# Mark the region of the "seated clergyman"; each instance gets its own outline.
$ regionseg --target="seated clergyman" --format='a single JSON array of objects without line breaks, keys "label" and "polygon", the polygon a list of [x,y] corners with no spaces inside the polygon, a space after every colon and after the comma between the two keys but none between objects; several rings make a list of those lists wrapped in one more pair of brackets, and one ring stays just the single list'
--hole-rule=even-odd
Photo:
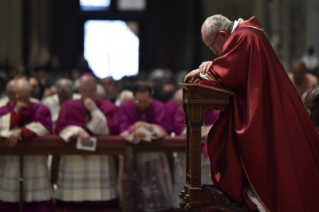
[{"label": "seated clergyman", "polygon": [[[112,156],[82,155],[75,155],[73,156],[62,156],[60,162],[57,183],[57,189],[55,193],[58,205],[65,208],[84,207],[104,207],[117,205],[118,199],[116,180],[116,173],[114,161]],[[85,76],[81,78],[79,90],[81,95],[81,99],[68,101],[63,104],[56,125],[55,131],[62,137],[66,143],[77,137],[83,145],[90,145],[90,137],[96,135],[110,135],[118,133],[118,120],[117,107],[112,103],[106,100],[97,99],[97,84],[93,77]]]},{"label": "seated clergyman", "polygon": [[[121,104],[119,111],[121,136],[129,142],[136,144],[143,140],[151,142],[152,139],[160,138],[166,136],[167,133],[164,129],[166,123],[165,118],[165,108],[163,103],[152,99],[152,90],[149,86],[143,85],[137,85],[134,90],[134,100],[127,101]],[[138,209],[145,211],[159,211],[168,209],[172,207],[172,182],[168,162],[165,153],[142,153],[137,155],[137,175],[138,181],[137,190],[138,188],[137,195]],[[132,180],[132,175],[127,178]]]},{"label": "seated clergyman", "polygon": [[[15,98],[14,103],[10,103],[0,108],[0,136],[6,138],[6,144],[11,148],[15,147],[20,140],[47,135],[51,133],[52,125],[49,109],[45,106],[38,103],[30,102],[31,88],[29,82],[24,78],[15,80],[14,86]],[[48,174],[49,173],[46,164],[46,156],[24,156],[24,170],[23,174],[24,190],[24,194],[25,208],[27,208],[31,211],[51,211],[53,207],[51,203],[52,192]],[[19,191],[19,180],[20,176],[19,169],[19,156],[10,155],[8,156],[0,156],[0,211],[6,211],[17,210],[20,196]]]}]

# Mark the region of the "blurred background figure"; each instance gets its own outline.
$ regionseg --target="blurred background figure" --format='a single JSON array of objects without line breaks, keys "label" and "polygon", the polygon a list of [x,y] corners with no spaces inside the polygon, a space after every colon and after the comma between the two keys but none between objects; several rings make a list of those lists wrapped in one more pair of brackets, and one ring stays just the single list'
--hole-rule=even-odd
[{"label": "blurred background figure", "polygon": [[54,126],[58,118],[58,117],[62,104],[71,99],[80,99],[81,95],[79,94],[73,93],[72,89],[73,85],[71,80],[62,78],[57,81],[55,86],[56,88],[57,93],[51,96],[47,97],[43,99],[43,104],[44,104],[50,109],[51,117]]},{"label": "blurred background figure", "polygon": [[41,101],[43,96],[44,90],[43,86],[40,81],[39,78],[35,77],[31,77],[30,76],[29,81],[31,88],[31,97],[32,97],[40,101]]},{"label": "blurred background figure", "polygon": [[319,86],[317,86],[315,87],[309,91],[305,98],[304,104],[309,115],[315,127],[317,128],[319,134]]},{"label": "blurred background figure", "polygon": [[309,73],[307,73],[305,65],[301,60],[297,60],[293,62],[292,67],[292,73],[289,73],[289,77],[300,96],[308,89],[317,85],[318,85],[318,79],[313,74]]},{"label": "blurred background figure", "polygon": [[315,54],[315,50],[314,47],[309,47],[307,52],[305,53],[304,54],[301,59],[304,63],[307,71],[308,72],[314,75],[318,78],[319,76],[318,70],[319,62],[318,56]]},{"label": "blurred background figure", "polygon": [[6,96],[3,96],[0,100],[0,107],[1,107],[9,103],[13,103],[15,99],[14,86],[14,84],[15,80],[11,80],[9,81],[8,82],[6,86],[5,95]]},{"label": "blurred background figure", "polygon": [[106,77],[102,79],[101,82],[100,82],[104,90],[105,94],[105,99],[106,99],[114,103],[115,103],[116,99],[116,96],[115,83],[112,77]]},{"label": "blurred background figure", "polygon": [[[118,203],[118,197],[115,164],[112,156],[104,155],[66,155],[61,157],[59,168],[57,183],[57,188],[55,192],[55,197],[57,200],[57,204],[62,210],[75,209],[89,209],[93,211],[97,209],[102,209],[108,207],[115,207]],[[55,132],[66,142],[76,139],[84,146],[91,146],[91,136],[106,135],[114,135],[118,134],[119,121],[118,118],[118,109],[114,104],[106,100],[98,98],[97,91],[97,84],[94,77],[85,75],[81,79],[79,89],[82,99],[70,100],[64,103],[61,108],[58,119],[56,123]]]},{"label": "blurred background figure", "polygon": [[119,106],[123,103],[127,101],[132,100],[134,99],[134,95],[132,91],[128,90],[123,90],[120,94],[118,98],[115,103],[118,107]]},{"label": "blurred background figure", "polygon": [[[165,109],[164,104],[159,101],[153,99],[153,92],[150,86],[139,84],[134,88],[134,100],[127,101],[122,104],[119,109],[120,125],[120,134],[124,139],[133,144],[137,144],[143,141],[151,142],[155,139],[161,138],[167,135],[165,117]],[[162,211],[172,208],[172,182],[170,168],[165,153],[149,152],[151,153],[141,153],[137,154],[137,175],[138,181],[137,190],[137,195],[138,210],[147,211]],[[132,170],[132,165],[128,165],[128,174],[133,175]],[[132,194],[128,192],[128,200],[132,199]],[[131,180],[133,176],[129,176],[126,178]],[[151,175],[148,173],[154,173]],[[132,183],[130,180],[128,183]]]}]

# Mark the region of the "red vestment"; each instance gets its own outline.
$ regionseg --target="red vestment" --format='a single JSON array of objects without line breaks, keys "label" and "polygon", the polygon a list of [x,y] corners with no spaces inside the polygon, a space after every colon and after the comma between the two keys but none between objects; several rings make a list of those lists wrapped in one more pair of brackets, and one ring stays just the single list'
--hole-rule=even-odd
[{"label": "red vestment", "polygon": [[213,174],[220,172],[221,176],[219,183],[220,187],[233,199],[239,203],[247,203],[253,208],[245,193],[249,185],[250,185],[265,208],[269,211],[291,212],[296,211],[319,211],[319,137],[297,93],[287,75],[281,63],[277,57],[267,37],[255,17],[240,24],[227,40],[223,47],[223,54],[218,58],[214,60],[211,70],[206,75],[211,80],[233,91],[235,95],[230,105],[220,115],[219,119],[210,132],[208,140],[208,148]]}]

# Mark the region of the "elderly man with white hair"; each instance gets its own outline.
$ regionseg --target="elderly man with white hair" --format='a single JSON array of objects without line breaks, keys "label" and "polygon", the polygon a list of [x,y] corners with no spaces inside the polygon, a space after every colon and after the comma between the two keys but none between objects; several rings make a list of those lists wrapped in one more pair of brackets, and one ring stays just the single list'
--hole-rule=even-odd
[{"label": "elderly man with white hair", "polygon": [[205,62],[186,76],[185,82],[192,81],[197,78],[203,78],[198,83],[229,89],[235,93],[230,104],[220,115],[216,123],[212,128],[207,139],[209,156],[211,164],[212,174],[220,173],[219,187],[235,201],[240,204],[247,204],[252,210],[267,211],[317,211],[319,207],[318,195],[319,191],[319,150],[318,133],[311,122],[298,94],[294,88],[258,20],[254,17],[244,22],[241,18],[233,22],[221,15],[215,15],[206,19],[202,27],[202,38],[207,47],[221,56],[212,61]]},{"label": "elderly man with white hair", "polygon": [[[0,136],[6,138],[6,143],[9,148],[14,148],[21,139],[27,139],[51,134],[52,126],[49,109],[44,105],[30,101],[31,89],[29,82],[24,78],[15,80],[14,89],[15,97],[14,101],[0,108]],[[24,156],[24,198],[26,211],[52,211],[52,205],[51,201],[52,193],[45,156]],[[0,211],[13,211],[18,210],[20,196],[19,191],[19,181],[20,177],[19,172],[19,156],[10,155],[8,156],[0,156]]]},{"label": "elderly man with white hair", "polygon": [[[101,156],[93,155],[75,155],[73,156],[62,156],[60,162],[55,196],[60,207],[72,209],[79,208],[88,208],[90,209],[117,205],[118,198],[116,180],[116,172],[113,157],[105,155]],[[69,142],[73,139],[78,138],[82,145],[90,145],[90,137],[97,135],[113,135],[118,133],[118,124],[119,126],[117,107],[109,101],[98,98],[97,89],[97,84],[94,78],[89,76],[81,77],[79,89],[81,95],[81,99],[71,100],[63,104],[56,124],[55,132],[60,135],[65,142]]]},{"label": "elderly man with white hair", "polygon": [[73,84],[71,80],[62,78],[63,79],[59,79],[56,83],[56,87],[57,93],[51,96],[47,97],[43,100],[43,104],[44,104],[49,107],[51,114],[51,118],[54,126],[58,118],[58,117],[61,107],[62,104],[71,99],[80,99],[81,97],[79,94],[73,93],[72,88],[73,90]]}]

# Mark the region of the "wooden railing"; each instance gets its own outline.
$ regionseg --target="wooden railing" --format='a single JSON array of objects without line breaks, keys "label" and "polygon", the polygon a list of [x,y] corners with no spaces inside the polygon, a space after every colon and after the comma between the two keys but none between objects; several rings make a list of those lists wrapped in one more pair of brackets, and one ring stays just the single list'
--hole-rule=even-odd
[{"label": "wooden railing", "polygon": [[[0,155],[18,155],[20,159],[20,211],[23,211],[23,159],[24,155],[49,155],[47,154],[56,155],[123,155],[123,164],[122,169],[125,174],[126,173],[127,155],[127,148],[131,147],[133,151],[133,173],[137,173],[136,166],[136,154],[140,152],[165,152],[169,153],[177,151],[178,152],[185,152],[186,148],[186,138],[182,136],[171,137],[169,136],[159,140],[155,140],[149,143],[143,142],[137,145],[133,145],[128,143],[122,138],[119,136],[97,136],[97,142],[96,150],[95,152],[79,150],[75,148],[75,141],[66,144],[59,136],[54,135],[46,136],[35,138],[31,140],[21,140],[15,148],[9,148],[5,143],[5,139],[0,137]],[[122,211],[127,211],[126,196],[126,181],[127,175],[123,174],[122,179]],[[135,178],[132,187],[133,197],[133,211],[136,211],[136,195],[133,194],[136,192],[136,180]]]},{"label": "wooden railing", "polygon": [[183,87],[183,107],[185,114],[185,122],[187,126],[186,163],[186,182],[183,190],[180,194],[181,201],[179,206],[186,211],[198,212],[196,211],[205,212],[213,210],[224,211],[241,212],[250,211],[246,206],[242,207],[231,200],[218,186],[217,181],[212,178],[214,181],[214,185],[203,185],[201,182],[201,127],[203,124],[205,113],[211,109],[223,111],[227,105],[231,102],[231,98],[234,94],[230,91],[224,89],[219,85],[214,82],[205,81],[202,83],[182,83]]}]

